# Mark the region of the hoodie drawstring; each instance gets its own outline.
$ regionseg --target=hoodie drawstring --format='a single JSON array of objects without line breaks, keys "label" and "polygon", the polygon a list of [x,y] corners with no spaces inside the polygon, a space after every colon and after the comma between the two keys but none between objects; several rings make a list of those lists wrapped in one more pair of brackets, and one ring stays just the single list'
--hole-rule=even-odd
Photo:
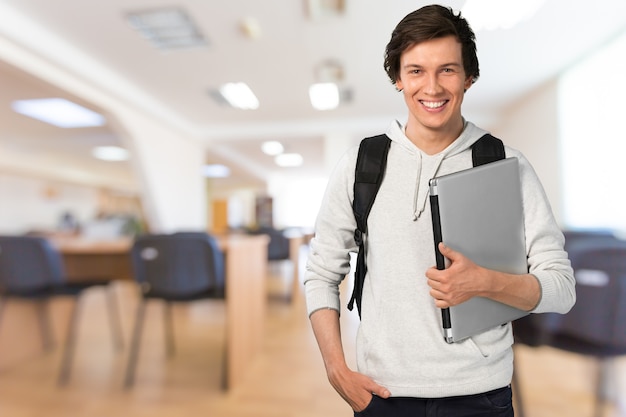
[{"label": "hoodie drawstring", "polygon": [[421,152],[417,152],[418,162],[417,160],[418,166],[416,176],[414,193],[413,206],[413,221],[417,221],[422,212],[418,213],[417,214],[418,197],[420,185],[420,181],[422,169],[422,156]]},{"label": "hoodie drawstring", "polygon": [[424,158],[422,152],[417,152],[418,157],[418,161],[417,177],[415,182],[415,186],[413,206],[413,221],[417,221],[425,210],[429,194],[429,183],[430,179],[436,176],[445,156],[446,155],[440,154],[435,158],[427,158],[428,165],[434,164],[431,169],[427,169],[426,175],[422,180],[422,175],[424,162]]}]

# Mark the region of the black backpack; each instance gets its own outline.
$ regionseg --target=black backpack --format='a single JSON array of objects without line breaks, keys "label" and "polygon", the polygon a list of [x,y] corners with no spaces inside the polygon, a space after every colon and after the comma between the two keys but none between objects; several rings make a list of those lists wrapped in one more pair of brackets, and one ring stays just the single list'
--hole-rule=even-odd
[{"label": "black backpack", "polygon": [[[357,225],[354,234],[355,243],[359,246],[353,292],[347,308],[352,311],[355,301],[360,318],[361,314],[361,300],[364,281],[367,270],[365,259],[364,236],[367,232],[367,218],[383,179],[386,167],[387,156],[391,141],[387,135],[380,135],[363,139],[360,145],[356,165],[354,188],[353,210]],[[472,145],[472,161],[474,167],[506,158],[503,142],[499,139],[489,134],[485,134]]]}]

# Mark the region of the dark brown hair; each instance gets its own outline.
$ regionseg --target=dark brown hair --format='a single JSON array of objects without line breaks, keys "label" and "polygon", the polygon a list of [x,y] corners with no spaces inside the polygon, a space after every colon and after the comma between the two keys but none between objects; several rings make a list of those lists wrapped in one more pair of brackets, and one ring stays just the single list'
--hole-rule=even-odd
[{"label": "dark brown hair", "polygon": [[384,68],[393,85],[397,81],[400,71],[400,58],[403,52],[414,45],[425,41],[448,36],[455,36],[462,46],[462,57],[464,70],[467,76],[472,76],[472,82],[476,82],[479,76],[479,65],[476,53],[475,35],[466,19],[462,17],[460,12],[456,15],[452,9],[438,5],[428,5],[412,12],[403,18],[398,24],[394,30],[385,51]]}]

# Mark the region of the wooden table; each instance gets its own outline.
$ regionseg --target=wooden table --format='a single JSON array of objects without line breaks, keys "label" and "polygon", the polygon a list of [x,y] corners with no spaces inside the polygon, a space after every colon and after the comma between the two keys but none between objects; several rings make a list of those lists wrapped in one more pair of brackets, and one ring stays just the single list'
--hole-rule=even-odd
[{"label": "wooden table", "polygon": [[52,242],[62,253],[66,276],[69,281],[81,281],[97,279],[105,279],[114,280],[118,279],[133,280],[133,275],[130,251],[132,244],[132,239],[124,238],[113,240],[96,240],[77,238],[53,238]]},{"label": "wooden table", "polygon": [[[225,377],[227,388],[231,388],[240,383],[261,347],[264,331],[267,294],[267,246],[270,239],[266,236],[233,235],[218,237],[220,247],[225,254],[226,286],[226,373]],[[67,275],[70,280],[101,279],[133,279],[130,251],[133,239],[121,239],[113,241],[99,241],[76,238],[51,239],[63,256]]]},{"label": "wooden table", "polygon": [[267,299],[267,248],[270,238],[266,236],[255,236],[236,235],[219,239],[226,256],[226,277],[227,355],[227,379],[226,384],[229,388],[237,385],[244,377],[248,368],[261,348],[264,333]]}]

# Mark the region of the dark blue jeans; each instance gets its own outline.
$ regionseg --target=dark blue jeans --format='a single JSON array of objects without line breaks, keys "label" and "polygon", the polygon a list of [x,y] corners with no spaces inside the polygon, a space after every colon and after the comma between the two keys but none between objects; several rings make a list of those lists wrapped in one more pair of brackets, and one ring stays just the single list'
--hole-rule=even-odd
[{"label": "dark blue jeans", "polygon": [[428,399],[424,398],[393,397],[386,399],[374,396],[371,402],[363,411],[354,413],[354,417],[485,417],[489,416],[496,417],[514,417],[511,386],[479,394],[464,396]]}]

